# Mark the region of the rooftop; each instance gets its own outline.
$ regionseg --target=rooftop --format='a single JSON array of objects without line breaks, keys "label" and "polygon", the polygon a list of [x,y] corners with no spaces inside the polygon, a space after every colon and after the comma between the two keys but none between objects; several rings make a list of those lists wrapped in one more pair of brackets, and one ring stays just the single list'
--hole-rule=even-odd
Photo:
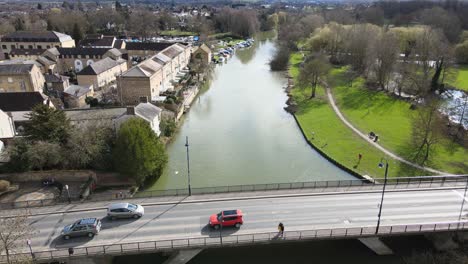
[{"label": "rooftop", "polygon": [[86,67],[77,74],[80,75],[97,75],[108,70],[118,66],[122,64],[122,63],[126,63],[125,60],[120,59],[118,60],[114,60],[110,58],[107,57],[92,64]]},{"label": "rooftop", "polygon": [[64,93],[68,94],[68,95],[76,97],[80,97],[87,94],[87,93],[91,91],[90,86],[84,87],[86,86],[72,85],[70,86],[64,90]]},{"label": "rooftop", "polygon": [[146,50],[157,51],[161,51],[168,47],[172,45],[172,43],[168,43],[160,42],[162,43],[143,42],[129,42],[127,43],[126,44],[126,50]]},{"label": "rooftop", "polygon": [[60,55],[94,55],[103,56],[106,52],[110,50],[110,48],[85,48],[80,47],[76,48],[57,48],[58,51]]},{"label": "rooftop", "polygon": [[82,109],[64,110],[67,116],[72,122],[83,121],[99,120],[106,119],[115,119],[124,115],[128,112],[126,108],[119,107],[117,108],[100,108]]},{"label": "rooftop", "polygon": [[18,75],[25,74],[29,73],[32,69],[34,65],[35,64],[16,63],[14,64],[0,64],[0,75]]},{"label": "rooftop", "polygon": [[150,103],[139,103],[135,108],[135,113],[139,116],[149,121],[153,120],[155,117],[159,116],[162,110],[158,107]]},{"label": "rooftop", "polygon": [[0,109],[6,112],[23,111],[31,111],[33,107],[39,104],[43,104],[47,97],[38,92],[12,92],[10,93],[0,93]]},{"label": "rooftop", "polygon": [[2,37],[2,41],[9,42],[62,42],[72,40],[71,36],[61,33],[53,31],[17,31],[6,35],[6,36]]}]

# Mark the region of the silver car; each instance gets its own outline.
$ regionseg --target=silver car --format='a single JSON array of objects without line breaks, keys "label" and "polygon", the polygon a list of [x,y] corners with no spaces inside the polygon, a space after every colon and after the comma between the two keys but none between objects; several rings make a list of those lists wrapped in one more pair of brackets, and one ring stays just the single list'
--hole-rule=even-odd
[{"label": "silver car", "polygon": [[138,205],[130,203],[118,203],[114,204],[111,204],[108,208],[107,212],[107,216],[111,219],[122,218],[139,218],[143,216],[144,214],[144,208],[140,205]]},{"label": "silver car", "polygon": [[87,218],[85,219],[81,219],[70,225],[65,226],[62,232],[62,237],[66,240],[70,239],[71,237],[86,236],[90,237],[91,238],[98,234],[101,228],[101,222],[99,219],[95,218]]}]

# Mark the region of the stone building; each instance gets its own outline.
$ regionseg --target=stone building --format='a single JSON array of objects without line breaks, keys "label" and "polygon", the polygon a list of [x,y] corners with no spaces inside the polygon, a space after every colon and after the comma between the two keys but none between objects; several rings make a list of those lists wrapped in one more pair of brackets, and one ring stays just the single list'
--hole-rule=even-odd
[{"label": "stone building", "polygon": [[93,96],[94,94],[93,88],[92,85],[90,86],[72,85],[65,89],[65,90],[63,94],[64,96],[64,100],[68,108],[82,108],[87,106],[86,99],[86,97]]},{"label": "stone building", "polygon": [[53,31],[17,31],[6,35],[1,38],[0,43],[0,47],[7,58],[12,50],[44,50],[49,49],[53,47],[75,47],[75,41],[68,35],[61,33]]},{"label": "stone building", "polygon": [[[173,43],[161,42],[162,43],[144,42],[130,42],[126,44],[125,50],[127,51],[128,55],[128,59],[129,63],[134,63],[140,62],[156,54],[172,45],[173,45]],[[130,64],[130,67],[134,65]]]},{"label": "stone building", "polygon": [[172,45],[135,66],[131,68],[121,76],[118,83],[119,87],[120,98],[123,103],[127,105],[135,105],[141,102],[153,102],[158,100],[160,92],[173,89],[172,82],[177,82],[181,72],[186,68],[190,60],[191,48],[177,43]]},{"label": "stone building", "polygon": [[148,59],[130,69],[119,77],[118,85],[119,87],[120,100],[127,105],[136,105],[141,102],[155,101],[158,97],[162,83],[162,69],[163,65],[151,59]]},{"label": "stone building", "polygon": [[45,79],[39,68],[35,64],[14,63],[10,64],[0,64],[0,92],[42,92],[45,84]]},{"label": "stone building", "polygon": [[93,85],[96,90],[109,87],[110,85],[115,83],[117,77],[127,70],[127,63],[124,59],[119,59],[115,60],[108,57],[87,66],[77,74],[78,85]]},{"label": "stone building", "polygon": [[209,64],[211,62],[212,58],[212,52],[210,48],[205,44],[203,44],[200,46],[195,48],[192,53],[192,59],[198,58],[202,59],[203,63]]}]

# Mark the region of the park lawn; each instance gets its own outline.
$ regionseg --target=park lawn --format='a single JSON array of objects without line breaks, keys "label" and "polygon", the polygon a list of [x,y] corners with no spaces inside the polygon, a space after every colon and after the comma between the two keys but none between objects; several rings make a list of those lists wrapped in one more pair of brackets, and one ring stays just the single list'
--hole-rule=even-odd
[{"label": "park lawn", "polygon": [[[326,97],[325,90],[321,87],[317,87],[317,97],[313,99],[309,100],[311,88],[303,89],[297,85],[292,91],[292,95],[298,105],[298,110],[295,114],[299,122],[309,141],[319,148],[330,157],[352,170],[362,175],[368,175],[374,177],[383,177],[384,171],[378,168],[379,160],[386,155],[377,149],[350,130],[337,116],[334,112]],[[414,168],[398,161],[389,158],[389,177],[424,175],[428,175],[428,173]],[[289,73],[296,81],[299,71],[299,65],[302,60],[302,54],[295,53],[290,56],[290,66]],[[358,154],[361,153],[363,157],[360,163],[358,163]]]},{"label": "park lawn", "polygon": [[459,66],[458,68],[457,77],[455,81],[451,82],[448,84],[460,90],[468,91],[468,65],[463,65],[465,66]]},{"label": "park lawn", "polygon": [[[382,92],[371,90],[364,87],[364,80],[361,78],[354,79],[351,88],[345,73],[346,67],[335,68],[331,71],[329,80],[336,102],[344,116],[361,131],[367,134],[372,131],[379,135],[379,144],[410,161],[414,152],[411,148],[412,132],[412,117],[414,114],[414,110],[410,110],[410,103],[390,96]],[[438,145],[434,148],[429,161],[426,165],[435,169],[451,173],[466,173],[468,166],[468,150],[446,138],[442,138]]]},{"label": "park lawn", "polygon": [[160,35],[173,36],[193,36],[198,35],[197,33],[193,32],[184,31],[176,30],[165,30],[167,31],[162,31],[161,30]]}]

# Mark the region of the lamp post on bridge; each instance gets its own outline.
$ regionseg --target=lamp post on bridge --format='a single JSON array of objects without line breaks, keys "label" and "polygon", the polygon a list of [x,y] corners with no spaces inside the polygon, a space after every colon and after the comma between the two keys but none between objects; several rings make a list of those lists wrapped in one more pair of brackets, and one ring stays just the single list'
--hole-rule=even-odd
[{"label": "lamp post on bridge", "polygon": [[466,177],[466,182],[464,192],[464,194],[462,198],[462,201],[459,215],[457,227],[458,228],[463,214],[463,210],[465,201],[468,188],[468,177]]},{"label": "lamp post on bridge", "polygon": [[381,160],[378,165],[379,168],[383,168],[384,166],[383,160],[385,160],[385,170],[384,183],[382,191],[381,201],[379,205],[379,209],[377,225],[376,229],[375,234],[378,234],[381,220],[381,216],[383,204],[384,196],[387,183],[388,171],[388,167],[389,167],[387,159],[381,158]]},{"label": "lamp post on bridge", "polygon": [[189,154],[189,149],[188,136],[186,136],[186,142],[185,146],[187,151],[187,167],[188,183],[188,188],[189,196],[191,196],[191,188],[190,171]]}]

